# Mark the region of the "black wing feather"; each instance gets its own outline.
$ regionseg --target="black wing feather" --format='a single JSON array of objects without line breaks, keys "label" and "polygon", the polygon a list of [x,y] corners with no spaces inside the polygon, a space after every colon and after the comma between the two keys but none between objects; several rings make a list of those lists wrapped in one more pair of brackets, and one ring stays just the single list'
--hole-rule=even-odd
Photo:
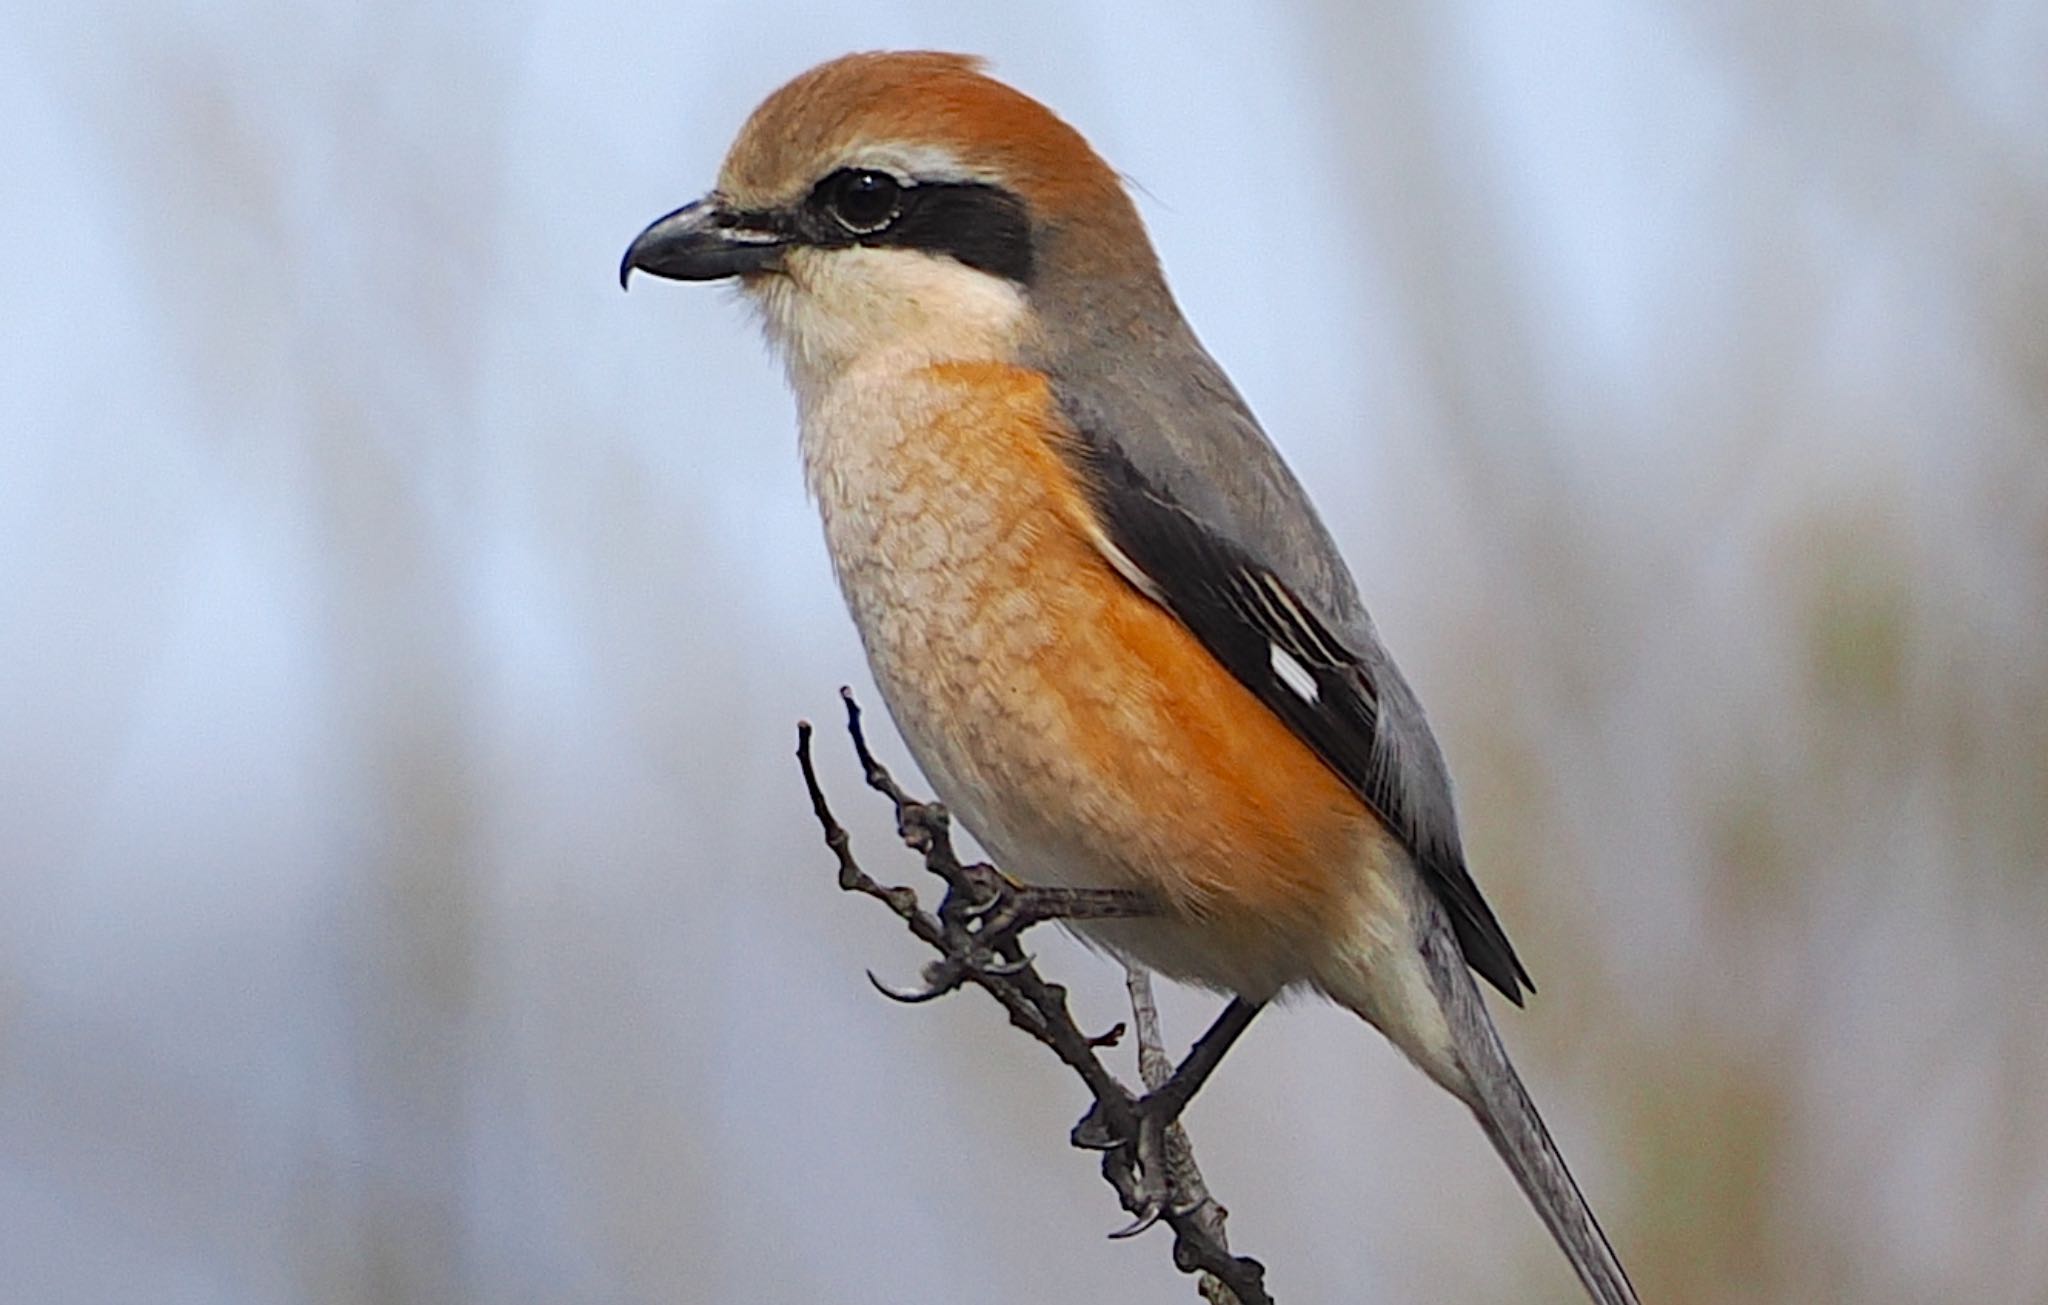
[{"label": "black wing feather", "polygon": [[[1305,601],[1246,551],[1174,503],[1104,441],[1083,435],[1077,447],[1085,479],[1110,540],[1143,575],[1149,592],[1198,637],[1210,653],[1342,777],[1403,843],[1446,910],[1468,964],[1518,1006],[1534,986],[1464,863],[1455,836],[1425,841],[1408,807],[1393,738],[1381,728],[1380,690],[1363,661],[1344,647]],[[1276,649],[1293,660],[1315,685],[1312,699],[1289,682],[1275,666]]]}]

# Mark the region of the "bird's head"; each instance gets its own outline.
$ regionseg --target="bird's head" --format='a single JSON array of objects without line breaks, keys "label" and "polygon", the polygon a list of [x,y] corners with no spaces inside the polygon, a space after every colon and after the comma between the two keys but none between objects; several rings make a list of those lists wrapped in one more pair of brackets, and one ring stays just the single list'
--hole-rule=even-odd
[{"label": "bird's head", "polygon": [[773,93],[750,117],[727,155],[712,193],[652,223],[631,245],[621,267],[622,284],[634,269],[676,280],[736,280],[762,310],[770,337],[783,351],[799,387],[881,354],[929,357],[1014,357],[1043,332],[1045,305],[1107,305],[1111,319],[1164,295],[1152,246],[1118,176],[1075,130],[1035,100],[985,75],[971,56],[919,52],[854,54],[817,66]]}]

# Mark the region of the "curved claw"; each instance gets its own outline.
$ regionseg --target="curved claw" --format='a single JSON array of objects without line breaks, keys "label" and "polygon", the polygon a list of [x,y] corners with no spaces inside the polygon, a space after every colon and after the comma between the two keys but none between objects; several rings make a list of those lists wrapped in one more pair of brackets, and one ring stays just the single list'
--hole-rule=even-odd
[{"label": "curved claw", "polygon": [[1139,1235],[1153,1226],[1162,1218],[1165,1212],[1165,1203],[1157,1198],[1147,1202],[1145,1210],[1129,1225],[1107,1234],[1109,1238],[1115,1240],[1127,1239]]},{"label": "curved claw", "polygon": [[1035,955],[1025,953],[1017,961],[998,961],[977,967],[982,974],[997,977],[1012,977],[1031,967],[1035,962]]},{"label": "curved claw", "polygon": [[957,978],[949,976],[922,989],[906,990],[893,989],[878,978],[870,969],[866,974],[872,985],[885,997],[903,1004],[921,1004],[930,1001],[951,991],[958,986]]},{"label": "curved claw", "polygon": [[997,908],[1003,902],[1003,894],[998,890],[992,889],[983,900],[968,902],[961,907],[961,914],[968,919],[979,919]]}]

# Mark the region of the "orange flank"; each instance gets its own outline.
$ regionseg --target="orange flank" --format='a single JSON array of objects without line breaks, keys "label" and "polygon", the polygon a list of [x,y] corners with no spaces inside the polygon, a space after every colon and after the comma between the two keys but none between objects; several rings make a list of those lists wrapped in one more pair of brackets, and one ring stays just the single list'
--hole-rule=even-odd
[{"label": "orange flank", "polygon": [[[1052,708],[1036,746],[1058,749],[1064,766],[1023,765],[1003,779],[1020,784],[1041,775],[1051,787],[1021,797],[1028,808],[1064,814],[1088,830],[1087,843],[1123,850],[1126,874],[1189,913],[1227,931],[1238,925],[1269,936],[1323,933],[1374,861],[1385,834],[1349,788],[1170,614],[1129,583],[1097,549],[1092,507],[1061,445],[1068,439],[1041,374],[998,363],[945,363],[926,370],[947,396],[923,437],[953,480],[952,491],[995,506],[1012,547],[994,549],[972,561],[967,624],[981,632],[966,637],[1008,664],[990,667],[986,651],[976,659],[982,669]],[[1035,621],[1050,637],[1022,641],[1000,637],[1000,626],[1021,618]],[[1031,594],[1033,612],[1018,612],[1013,597]]]}]

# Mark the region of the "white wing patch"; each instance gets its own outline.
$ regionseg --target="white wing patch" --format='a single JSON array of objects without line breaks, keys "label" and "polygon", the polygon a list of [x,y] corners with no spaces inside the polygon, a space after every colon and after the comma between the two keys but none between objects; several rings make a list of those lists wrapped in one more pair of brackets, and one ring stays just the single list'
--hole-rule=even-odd
[{"label": "white wing patch", "polygon": [[1171,610],[1163,591],[1108,535],[1099,525],[1091,523],[1088,530],[1090,541],[1120,575],[1152,601]]},{"label": "white wing patch", "polygon": [[1315,678],[1300,660],[1277,642],[1269,641],[1269,659],[1273,671],[1285,685],[1300,697],[1311,704],[1318,702],[1320,694]]}]

